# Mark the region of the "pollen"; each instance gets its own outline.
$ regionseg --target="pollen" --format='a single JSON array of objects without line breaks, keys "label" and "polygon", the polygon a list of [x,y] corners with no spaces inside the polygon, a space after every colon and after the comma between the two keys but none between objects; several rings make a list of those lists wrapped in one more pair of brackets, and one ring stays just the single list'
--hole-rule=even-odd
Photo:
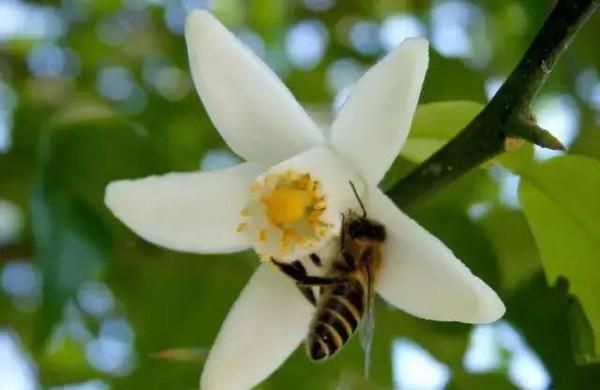
[{"label": "pollen", "polygon": [[288,188],[277,188],[269,196],[264,198],[263,202],[266,207],[266,212],[268,217],[275,225],[280,226],[298,221],[300,219],[306,214],[306,209],[310,200],[305,191],[303,190]]},{"label": "pollen", "polygon": [[320,201],[313,206],[313,210],[324,210],[326,207],[326,202],[324,201]]},{"label": "pollen", "polygon": [[265,187],[262,192],[261,200],[268,218],[273,225],[280,227],[282,231],[290,231],[289,225],[307,219],[316,212],[320,215],[327,208],[326,199],[321,193],[319,189],[320,185],[318,181],[311,178],[310,174],[306,173],[299,174],[291,169],[282,173],[269,175],[264,179]]},{"label": "pollen", "polygon": [[323,194],[320,182],[306,172],[298,172],[291,169],[283,172],[269,173],[260,178],[251,185],[250,190],[253,200],[241,213],[243,221],[237,228],[248,232],[268,255],[285,255],[297,248],[311,245],[330,233],[329,225],[323,221],[323,215],[328,206],[327,197]]},{"label": "pollen", "polygon": [[262,242],[266,241],[268,237],[268,230],[264,228],[262,229],[261,229],[258,236],[258,240]]}]

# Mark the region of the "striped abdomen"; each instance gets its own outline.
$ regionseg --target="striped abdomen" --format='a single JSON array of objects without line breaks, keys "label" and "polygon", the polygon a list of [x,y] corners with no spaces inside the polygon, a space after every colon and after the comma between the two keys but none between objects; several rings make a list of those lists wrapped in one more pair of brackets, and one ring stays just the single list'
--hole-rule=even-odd
[{"label": "striped abdomen", "polygon": [[344,346],[356,330],[363,316],[366,304],[366,291],[360,280],[349,275],[348,279],[344,282],[325,288],[319,302],[319,306],[312,321],[306,343],[307,351],[311,360],[319,361],[328,359]]}]

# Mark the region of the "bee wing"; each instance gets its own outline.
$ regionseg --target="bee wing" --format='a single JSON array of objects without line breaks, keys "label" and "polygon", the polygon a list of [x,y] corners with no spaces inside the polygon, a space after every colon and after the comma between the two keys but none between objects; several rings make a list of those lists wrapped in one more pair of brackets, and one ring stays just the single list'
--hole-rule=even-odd
[{"label": "bee wing", "polygon": [[371,355],[371,348],[374,329],[374,274],[370,264],[367,264],[366,271],[367,269],[367,282],[366,280],[367,289],[366,304],[364,317],[359,330],[359,336],[361,344],[365,354],[365,360],[364,375],[368,378],[369,374]]}]

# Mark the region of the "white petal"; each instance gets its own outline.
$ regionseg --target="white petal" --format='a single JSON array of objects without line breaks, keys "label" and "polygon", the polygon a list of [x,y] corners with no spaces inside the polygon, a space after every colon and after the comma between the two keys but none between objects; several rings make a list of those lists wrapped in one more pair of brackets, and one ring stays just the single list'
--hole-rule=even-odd
[{"label": "white petal", "polygon": [[192,75],[197,90],[213,123],[232,150],[247,160],[268,165],[281,161],[323,141],[322,133],[275,74],[259,59],[248,48],[244,46],[211,15],[205,11],[194,11],[187,17],[186,30],[186,38]]},{"label": "white petal", "polygon": [[420,38],[407,39],[366,73],[353,88],[350,96],[338,115],[332,126],[331,142],[334,148],[354,162],[369,183],[376,184],[380,181],[400,151],[407,137],[419,97],[428,64],[428,41]]},{"label": "white petal", "polygon": [[328,243],[330,238],[339,234],[341,222],[341,214],[349,209],[358,209],[359,205],[350,185],[352,181],[360,195],[364,190],[364,184],[362,179],[348,162],[341,158],[331,149],[324,147],[314,147],[279,164],[272,167],[258,178],[260,179],[267,175],[281,173],[291,170],[300,173],[308,173],[320,182],[320,187],[327,200],[327,206],[321,217],[322,221],[330,225],[329,234],[322,240],[299,247],[287,254],[279,253],[279,246],[274,247],[269,243],[255,242],[255,248],[258,253],[268,253],[281,261],[294,260],[318,250]]},{"label": "white petal", "polygon": [[306,336],[313,311],[312,307],[300,293],[293,281],[270,264],[262,264],[249,281],[232,308],[222,326],[205,364],[200,383],[201,390],[247,390],[264,380],[284,362]]},{"label": "white petal", "polygon": [[439,240],[398,209],[387,196],[377,189],[372,189],[369,198],[369,216],[383,223],[388,231],[384,250],[384,257],[376,288],[379,294],[390,303],[413,315],[427,319],[445,321],[456,321],[468,323],[488,323],[496,320],[504,314],[505,307],[494,291],[475,275]]},{"label": "white petal", "polygon": [[232,252],[248,248],[250,244],[245,234],[241,234],[236,231],[237,224],[241,221],[240,213],[248,199],[250,183],[257,177],[261,169],[253,163],[245,163],[226,169],[206,172],[172,173],[162,176],[153,176],[135,180],[123,180],[110,183],[106,188],[105,203],[116,216],[131,229],[143,238],[158,245],[171,249],[189,252],[204,253]]}]

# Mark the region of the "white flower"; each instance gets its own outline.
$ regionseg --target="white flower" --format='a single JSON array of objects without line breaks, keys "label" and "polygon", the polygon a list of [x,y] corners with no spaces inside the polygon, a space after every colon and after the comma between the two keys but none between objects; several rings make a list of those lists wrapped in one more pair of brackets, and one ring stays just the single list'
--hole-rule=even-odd
[{"label": "white flower", "polygon": [[[398,209],[377,186],[405,142],[427,67],[428,43],[423,39],[408,39],[367,72],[358,82],[332,125],[330,136],[327,140],[276,75],[208,13],[195,10],[187,19],[186,36],[193,79],[198,92],[214,124],[231,149],[248,161],[231,168],[208,172],[177,173],[111,183],[106,190],[106,204],[119,219],[145,239],[171,249],[200,253],[232,252],[254,247],[260,255],[288,261],[320,249],[339,232],[342,212],[358,207],[348,181],[356,184],[371,218],[382,222],[388,231],[382,267],[375,289],[386,301],[412,314],[426,319],[475,323],[491,322],[499,318],[506,310],[497,295],[458,260],[446,246]],[[269,376],[297,347],[306,335],[313,309],[291,280],[270,264],[264,262],[258,268],[226,318],[205,365],[201,380],[202,390],[227,390],[248,389]]]}]

